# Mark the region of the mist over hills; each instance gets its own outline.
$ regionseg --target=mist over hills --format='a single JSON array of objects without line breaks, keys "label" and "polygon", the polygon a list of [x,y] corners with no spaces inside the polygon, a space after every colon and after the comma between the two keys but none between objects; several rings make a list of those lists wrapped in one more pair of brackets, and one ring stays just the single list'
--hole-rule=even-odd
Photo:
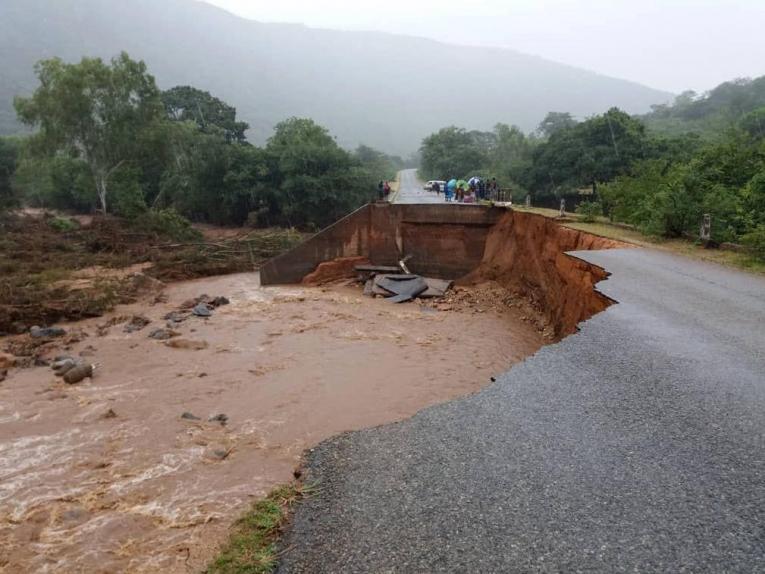
[{"label": "mist over hills", "polygon": [[300,25],[268,24],[247,20],[196,0],[3,0],[0,4],[0,134],[19,131],[12,105],[13,95],[30,93],[36,84],[32,68],[37,60],[58,56],[70,62],[85,56],[112,57],[124,49],[134,58],[145,60],[162,89],[186,83],[210,92],[238,108],[240,117],[251,124],[250,139],[258,143],[267,140],[275,123],[290,116],[310,117],[330,129],[342,146],[351,147],[363,142],[389,152],[406,154],[417,149],[424,136],[448,124],[487,130],[499,121],[516,125],[532,131],[548,111],[567,111],[581,118],[617,106],[631,113],[646,113],[651,105],[671,101],[672,94],[504,49],[455,46],[418,38],[371,32],[350,32],[312,29]]}]

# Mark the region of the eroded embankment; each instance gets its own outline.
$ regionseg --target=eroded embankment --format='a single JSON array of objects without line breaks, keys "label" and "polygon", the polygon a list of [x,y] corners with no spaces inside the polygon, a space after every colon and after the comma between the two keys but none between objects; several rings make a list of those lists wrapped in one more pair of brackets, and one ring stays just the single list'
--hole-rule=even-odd
[{"label": "eroded embankment", "polygon": [[577,324],[602,311],[612,302],[594,288],[597,283],[609,275],[604,269],[566,254],[570,251],[619,248],[629,246],[620,242],[560,226],[554,220],[538,215],[511,211],[504,215],[489,231],[482,261],[478,267],[459,282],[466,284],[475,284],[493,280],[512,292],[529,298],[549,323],[557,338],[576,332]]}]

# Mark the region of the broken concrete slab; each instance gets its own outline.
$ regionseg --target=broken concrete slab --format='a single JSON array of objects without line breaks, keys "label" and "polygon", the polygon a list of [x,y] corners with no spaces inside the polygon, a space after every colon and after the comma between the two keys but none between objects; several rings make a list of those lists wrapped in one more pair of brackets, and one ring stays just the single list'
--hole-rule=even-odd
[{"label": "broken concrete slab", "polygon": [[356,265],[354,268],[356,272],[364,273],[396,274],[401,273],[401,269],[396,266],[365,265]]},{"label": "broken concrete slab", "polygon": [[397,303],[401,303],[409,301],[415,298],[428,289],[427,284],[422,277],[411,281],[403,282],[401,283],[406,287],[402,292],[395,296],[388,299],[390,302]]},{"label": "broken concrete slab", "polygon": [[452,287],[453,281],[431,278],[424,278],[428,286],[427,290],[419,295],[419,297],[428,298],[443,297],[448,290]]}]

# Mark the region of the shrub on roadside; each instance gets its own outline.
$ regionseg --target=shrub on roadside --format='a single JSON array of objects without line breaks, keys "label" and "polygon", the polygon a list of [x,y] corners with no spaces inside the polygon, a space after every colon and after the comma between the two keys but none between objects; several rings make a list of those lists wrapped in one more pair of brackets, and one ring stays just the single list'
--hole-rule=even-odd
[{"label": "shrub on roadside", "polygon": [[749,247],[755,257],[761,261],[765,261],[765,224],[760,224],[753,230],[743,236],[741,241],[748,247]]},{"label": "shrub on roadside", "polygon": [[602,216],[603,212],[602,204],[598,201],[586,201],[579,204],[576,209],[576,213],[581,216],[582,221],[590,223],[595,222],[598,216]]}]

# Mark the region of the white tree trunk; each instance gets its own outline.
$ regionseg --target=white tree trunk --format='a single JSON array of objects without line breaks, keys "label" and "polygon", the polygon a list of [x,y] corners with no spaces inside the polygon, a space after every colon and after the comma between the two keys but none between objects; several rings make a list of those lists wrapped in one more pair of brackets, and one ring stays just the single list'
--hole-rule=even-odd
[{"label": "white tree trunk", "polygon": [[99,200],[100,200],[102,212],[105,214],[107,213],[107,183],[108,175],[99,174],[95,176],[98,196]]}]

